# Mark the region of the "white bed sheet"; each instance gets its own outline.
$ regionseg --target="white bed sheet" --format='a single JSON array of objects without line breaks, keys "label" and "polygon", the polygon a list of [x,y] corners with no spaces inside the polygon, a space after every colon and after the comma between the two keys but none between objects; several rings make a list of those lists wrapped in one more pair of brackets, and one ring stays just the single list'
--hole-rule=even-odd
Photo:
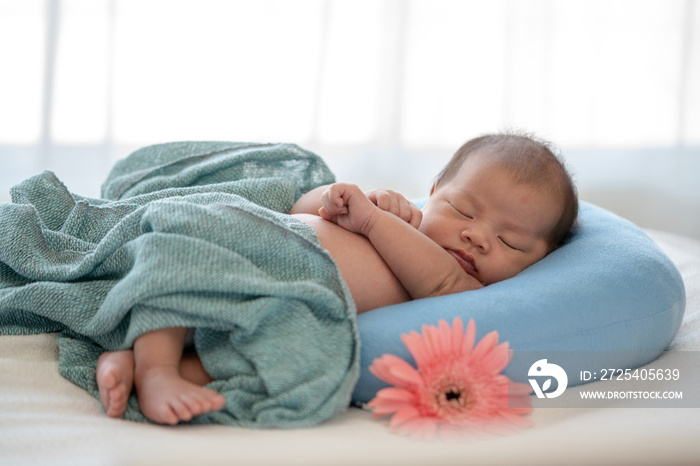
[{"label": "white bed sheet", "polygon": [[[154,465],[227,464],[260,465],[274,464],[325,465],[516,464],[549,465],[586,464],[605,465],[624,464],[673,465],[700,464],[700,408],[624,408],[614,402],[610,408],[575,408],[537,409],[529,416],[535,427],[511,435],[456,443],[415,441],[392,434],[382,421],[372,420],[370,412],[352,408],[333,421],[313,428],[297,430],[253,430],[221,426],[155,426],[107,418],[97,400],[59,376],[55,335],[0,336],[0,465]],[[666,354],[649,366],[675,368],[689,359],[673,359],[677,351],[700,351],[700,241],[666,233],[647,231],[677,265],[685,281],[687,305],[682,327]],[[613,387],[614,382],[596,382],[580,387],[570,387],[563,396],[578,396],[578,390]],[[682,367],[683,373],[700,373],[700,367]]]}]

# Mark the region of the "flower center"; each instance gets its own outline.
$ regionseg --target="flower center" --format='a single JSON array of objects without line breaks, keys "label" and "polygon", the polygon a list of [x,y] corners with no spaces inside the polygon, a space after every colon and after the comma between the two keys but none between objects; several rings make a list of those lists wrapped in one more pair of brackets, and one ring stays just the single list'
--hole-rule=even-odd
[{"label": "flower center", "polygon": [[462,418],[466,416],[472,408],[475,401],[465,381],[450,377],[440,377],[433,386],[433,408],[435,415],[444,418]]}]

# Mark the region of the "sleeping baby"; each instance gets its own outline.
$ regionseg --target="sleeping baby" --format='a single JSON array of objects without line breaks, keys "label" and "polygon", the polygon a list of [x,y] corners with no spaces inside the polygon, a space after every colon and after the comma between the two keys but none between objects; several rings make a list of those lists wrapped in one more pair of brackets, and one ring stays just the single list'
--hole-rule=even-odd
[{"label": "sleeping baby", "polygon": [[[547,144],[525,135],[495,134],[471,139],[459,149],[435,180],[428,199],[422,210],[397,193],[387,190],[375,190],[364,193],[355,185],[340,183],[319,187],[304,194],[292,207],[290,214],[311,227],[335,262],[352,295],[358,313],[411,300],[472,290],[513,277],[561,245],[576,220],[578,209],[576,190],[564,166]],[[135,339],[133,350],[106,352],[98,360],[97,379],[101,399],[109,417],[122,417],[131,392],[135,387],[140,409],[146,417],[157,423],[176,424],[206,412],[222,409],[226,401],[222,395],[203,386],[212,381],[194,351],[184,351],[188,328],[174,327],[149,332]]]}]

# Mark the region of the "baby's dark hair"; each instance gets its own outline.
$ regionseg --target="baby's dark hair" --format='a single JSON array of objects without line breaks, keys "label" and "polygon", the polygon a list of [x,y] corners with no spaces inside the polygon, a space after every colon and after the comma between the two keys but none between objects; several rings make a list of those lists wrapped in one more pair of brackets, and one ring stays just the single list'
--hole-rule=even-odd
[{"label": "baby's dark hair", "polygon": [[559,247],[574,227],[578,214],[578,199],[577,190],[563,161],[551,144],[532,135],[524,133],[507,132],[482,135],[470,140],[460,147],[436,178],[435,187],[455,176],[468,156],[475,153],[482,152],[503,162],[515,178],[516,182],[531,185],[559,197],[563,205],[561,216],[548,237],[549,252]]}]

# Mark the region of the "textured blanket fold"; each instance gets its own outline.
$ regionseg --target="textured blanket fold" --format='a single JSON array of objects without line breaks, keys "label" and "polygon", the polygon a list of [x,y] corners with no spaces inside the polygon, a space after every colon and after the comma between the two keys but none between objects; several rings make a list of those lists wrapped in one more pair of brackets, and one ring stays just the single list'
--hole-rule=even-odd
[{"label": "textured blanket fold", "polygon": [[[286,214],[300,194],[334,179],[320,158],[294,145],[210,143],[174,143],[143,148],[117,164],[102,187],[103,199],[90,199],[71,194],[53,174],[47,171],[12,188],[12,203],[0,204],[0,334],[59,332],[59,369],[64,376],[98,397],[95,375],[96,360],[103,351],[130,348],[138,335],[160,328],[178,326],[194,328],[195,347],[209,373],[216,379],[210,386],[228,399],[224,410],[199,416],[191,422],[228,424],[255,427],[295,427],[313,425],[331,418],[347,408],[358,373],[358,340],[354,304],[335,264],[309,227]],[[145,421],[132,394],[125,418]]]}]

